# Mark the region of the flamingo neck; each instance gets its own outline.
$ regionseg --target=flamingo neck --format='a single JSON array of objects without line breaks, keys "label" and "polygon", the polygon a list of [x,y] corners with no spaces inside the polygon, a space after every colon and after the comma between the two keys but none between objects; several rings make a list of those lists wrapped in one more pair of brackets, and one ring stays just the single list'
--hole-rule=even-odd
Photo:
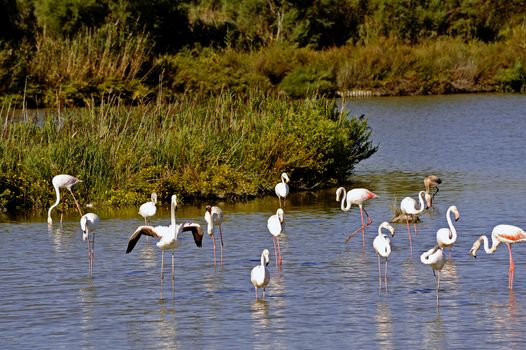
[{"label": "flamingo neck", "polygon": [[426,193],[424,191],[420,191],[418,196],[419,198],[420,209],[417,210],[415,214],[417,215],[423,212],[425,208],[424,199],[423,201],[422,195]]},{"label": "flamingo neck", "polygon": [[214,215],[217,215],[215,214],[211,214],[207,212],[206,218],[207,224],[207,233],[210,235],[212,235],[214,230]]},{"label": "flamingo neck", "polygon": [[489,247],[489,240],[486,235],[482,235],[479,239],[480,240],[482,240],[484,244],[484,249],[487,254],[493,254],[496,250],[500,242],[492,236],[492,245],[493,246]]},{"label": "flamingo neck", "polygon": [[54,186],[56,193],[56,202],[49,208],[48,213],[48,223],[52,223],[51,213],[52,209],[56,207],[60,202],[60,192],[58,187],[56,186]]},{"label": "flamingo neck", "polygon": [[340,191],[337,193],[342,195],[341,204],[341,210],[344,211],[349,211],[352,203],[347,198],[347,192],[342,186],[342,188],[338,190]]},{"label": "flamingo neck", "polygon": [[446,213],[448,225],[451,233],[451,238],[449,239],[453,242],[455,242],[457,238],[457,235],[456,230],[451,219],[451,209],[448,209],[447,213]]}]

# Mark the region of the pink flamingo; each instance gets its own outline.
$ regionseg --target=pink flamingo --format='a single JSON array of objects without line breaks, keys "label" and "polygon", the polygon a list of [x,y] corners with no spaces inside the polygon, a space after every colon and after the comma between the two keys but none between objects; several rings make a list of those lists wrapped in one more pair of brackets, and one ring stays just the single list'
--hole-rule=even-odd
[{"label": "pink flamingo", "polygon": [[[341,201],[341,210],[346,212],[350,210],[352,204],[358,205],[360,209],[361,221],[361,227],[351,233],[347,238],[345,242],[346,243],[351,239],[353,235],[361,229],[362,231],[362,240],[364,248],[365,246],[365,227],[372,224],[373,220],[369,216],[365,209],[363,207],[364,202],[370,199],[379,197],[374,193],[368,190],[369,189],[359,188],[353,189],[347,192],[343,187],[339,187],[336,192],[336,201],[340,201],[340,196],[342,196]],[[364,211],[367,218],[367,224],[364,223]]]},{"label": "pink flamingo", "polygon": [[507,245],[509,253],[509,278],[508,285],[509,289],[513,289],[514,271],[514,263],[512,253],[512,244],[526,241],[526,232],[520,228],[512,225],[500,224],[493,228],[491,237],[492,239],[492,245],[490,249],[487,236],[481,235],[474,243],[469,253],[471,255],[476,258],[476,253],[483,241],[484,245],[484,249],[487,254],[493,254],[500,243],[504,243]]}]

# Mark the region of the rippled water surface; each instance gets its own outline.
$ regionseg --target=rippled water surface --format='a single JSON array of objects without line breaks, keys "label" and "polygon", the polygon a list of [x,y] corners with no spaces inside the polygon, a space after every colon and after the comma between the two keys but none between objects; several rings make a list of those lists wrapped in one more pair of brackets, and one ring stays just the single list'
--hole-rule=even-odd
[{"label": "rippled water surface", "polygon": [[[3,349],[26,348],[90,348],[273,349],[358,348],[362,349],[439,348],[522,348],[526,340],[526,244],[513,248],[516,265],[514,291],[508,291],[508,251],[502,245],[493,256],[480,251],[476,260],[466,254],[474,240],[482,233],[489,234],[494,225],[504,223],[526,227],[526,132],[526,96],[515,95],[466,95],[458,96],[389,98],[351,100],[348,107],[354,115],[366,114],[379,152],[358,166],[352,181],[380,195],[365,205],[375,223],[367,228],[365,250],[359,235],[344,245],[345,235],[359,225],[359,211],[341,212],[332,189],[291,194],[286,203],[286,233],[281,238],[283,269],[276,269],[271,236],[266,229],[266,219],[275,212],[279,202],[275,196],[237,204],[221,204],[224,211],[225,266],[214,271],[211,240],[205,237],[202,249],[196,247],[188,233],[181,238],[182,244],[175,254],[175,290],[172,295],[168,254],[163,302],[159,300],[161,254],[153,239],[142,239],[132,253],[124,254],[128,237],[142,221],[135,211],[98,212],[102,220],[96,235],[94,277],[88,278],[87,250],[74,212],[69,213],[61,227],[56,211],[54,226],[47,226],[45,215],[32,220],[0,220],[0,342]],[[397,225],[388,270],[388,291],[379,292],[377,258],[371,246],[379,223],[392,217],[391,206],[398,206],[403,196],[415,196],[423,187],[423,176],[433,173],[444,179],[434,203],[436,207],[422,216],[410,255],[406,225]],[[431,268],[420,263],[419,254],[435,245],[435,230],[446,225],[445,213],[449,205],[457,205],[462,218],[456,223],[459,239],[442,272],[439,308],[436,304],[434,279]],[[256,301],[249,276],[251,268],[258,264],[263,247],[271,250],[270,281],[266,299]],[[178,221],[194,220],[203,224],[204,207],[180,206],[177,211]],[[162,207],[153,221],[155,225],[169,223],[168,207]]]}]

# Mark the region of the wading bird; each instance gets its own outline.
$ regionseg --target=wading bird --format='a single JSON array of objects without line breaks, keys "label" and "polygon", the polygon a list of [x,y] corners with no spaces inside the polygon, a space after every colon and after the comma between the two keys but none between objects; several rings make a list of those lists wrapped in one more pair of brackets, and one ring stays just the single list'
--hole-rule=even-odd
[{"label": "wading bird", "polygon": [[421,254],[420,258],[421,262],[432,267],[436,285],[436,295],[437,307],[439,303],[440,276],[441,271],[445,263],[445,257],[444,259],[443,249],[438,245],[433,248]]},{"label": "wading bird", "polygon": [[[274,215],[270,216],[267,221],[267,227],[269,231],[273,237],[274,248],[276,260],[276,265],[278,266],[282,265],[282,259],[280,249],[279,238],[284,229],[284,213],[283,209],[279,208]],[[277,245],[277,250],[276,248]]]},{"label": "wading bird", "polygon": [[[78,210],[81,216],[83,215],[80,206],[75,197],[71,189],[74,185],[82,181],[77,178],[67,174],[61,174],[53,177],[52,182],[54,188],[56,193],[56,202],[49,208],[48,213],[48,224],[52,224],[51,212],[53,208],[55,208],[60,202],[60,189],[63,188],[67,189],[71,194],[76,204]],[[62,213],[64,213],[64,201],[63,204],[63,208]],[[62,215],[61,213],[61,223],[62,221]]]},{"label": "wading bird", "polygon": [[514,271],[514,262],[512,254],[512,244],[526,241],[526,232],[521,228],[511,225],[501,224],[494,227],[491,237],[492,239],[492,245],[490,249],[487,236],[481,235],[474,243],[469,253],[471,255],[476,258],[476,253],[483,241],[484,245],[484,249],[487,254],[493,254],[500,243],[504,243],[507,245],[509,253],[509,276],[508,285],[509,289],[513,289]]},{"label": "wading bird", "polygon": [[[438,176],[434,175],[429,175],[424,178],[425,191],[427,195],[426,194],[426,199],[429,203],[428,204],[429,209],[432,205],[432,201],[439,190],[438,185],[442,182],[440,178]],[[429,193],[431,189],[435,189],[435,191],[431,196],[430,193]]]},{"label": "wading bird", "polygon": [[145,221],[145,225],[147,225],[151,224],[150,218],[151,219],[156,213],[157,195],[154,191],[151,195],[151,201],[144,203],[140,206],[139,211],[138,213],[143,217]]},{"label": "wading bird", "polygon": [[279,204],[280,208],[282,207],[281,200],[282,197],[284,202],[289,192],[289,188],[288,183],[290,180],[287,174],[285,172],[281,174],[281,182],[275,185],[275,192],[278,197],[279,200]]},{"label": "wading bird", "polygon": [[198,247],[202,247],[203,232],[201,226],[196,223],[190,223],[176,224],[175,209],[177,205],[176,195],[172,195],[171,200],[171,224],[168,226],[158,226],[154,227],[150,226],[139,226],[133,234],[129,238],[126,252],[127,254],[131,252],[139,240],[142,235],[151,236],[159,240],[155,245],[162,250],[161,271],[161,286],[160,297],[162,301],[163,295],[162,293],[164,277],[164,251],[172,251],[172,293],[174,290],[174,250],[181,245],[178,239],[180,233],[188,231],[192,232],[196,246]]},{"label": "wading bird", "polygon": [[92,213],[88,213],[83,215],[80,222],[81,229],[83,233],[83,241],[87,240],[88,248],[88,255],[89,275],[92,276],[93,274],[94,250],[95,235],[95,231],[99,223],[99,218],[96,214]]},{"label": "wading bird", "polygon": [[217,225],[219,230],[221,243],[221,265],[223,265],[223,245],[222,230],[221,226],[223,221],[223,213],[222,209],[216,206],[211,206],[206,206],[205,214],[204,218],[207,223],[207,232],[209,236],[213,239],[214,265],[216,267],[216,245],[214,233],[214,225]]},{"label": "wading bird", "polygon": [[457,233],[455,228],[451,220],[451,213],[454,213],[455,217],[455,221],[459,221],[460,215],[458,209],[454,206],[450,206],[446,212],[446,216],[448,224],[448,228],[440,228],[437,232],[436,236],[437,242],[440,247],[444,249],[449,247],[449,254],[451,257],[451,249],[457,239]]},{"label": "wading bird", "polygon": [[385,258],[385,266],[384,279],[385,289],[387,293],[387,260],[391,253],[390,238],[382,233],[382,229],[388,229],[392,237],[394,237],[395,231],[393,227],[387,222],[382,222],[379,226],[378,230],[378,234],[373,243],[373,247],[377,254],[378,260],[379,282],[379,291],[381,288],[381,270],[380,257]]},{"label": "wading bird", "polygon": [[258,288],[263,288],[263,292],[262,295],[265,299],[265,290],[270,280],[270,275],[269,271],[266,266],[268,266],[269,262],[269,253],[268,249],[264,249],[261,255],[261,261],[260,265],[255,266],[251,271],[250,279],[251,277],[251,282],[255,289],[256,301],[258,298]]},{"label": "wading bird", "polygon": [[[374,193],[367,189],[361,188],[352,189],[347,193],[343,186],[336,190],[336,201],[340,201],[340,195],[341,197],[341,210],[345,212],[349,211],[351,209],[351,205],[354,204],[359,206],[361,218],[361,227],[351,233],[347,238],[345,242],[346,243],[351,239],[353,235],[361,229],[362,231],[362,240],[364,248],[365,246],[365,227],[372,224],[373,220],[369,216],[365,209],[363,207],[363,203],[368,200],[379,197]],[[363,212],[367,217],[367,224],[365,224]]]},{"label": "wading bird", "polygon": [[[403,214],[408,215],[418,215],[424,211],[425,207],[424,201],[423,197],[425,197],[425,191],[420,191],[418,195],[419,202],[420,208],[416,208],[416,200],[410,197],[406,197],[401,201],[400,208]],[[411,231],[409,225],[409,220],[406,215],[406,221],[409,238],[410,247],[410,251],[412,254],[412,246]],[[415,234],[417,233],[416,222],[414,220],[414,228]]]}]

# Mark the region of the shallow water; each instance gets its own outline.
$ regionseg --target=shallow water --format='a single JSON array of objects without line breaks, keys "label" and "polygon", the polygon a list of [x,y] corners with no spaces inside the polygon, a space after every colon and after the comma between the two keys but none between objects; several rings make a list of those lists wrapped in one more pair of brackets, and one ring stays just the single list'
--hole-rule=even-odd
[{"label": "shallow water", "polygon": [[[474,240],[482,233],[489,234],[494,225],[504,223],[525,227],[526,200],[525,127],[526,95],[464,95],[458,96],[385,98],[349,101],[352,114],[366,114],[379,152],[356,168],[355,185],[367,187],[380,196],[365,205],[375,223],[366,229],[366,246],[363,250],[361,234],[344,244],[346,234],[358,226],[360,218],[357,207],[346,213],[340,210],[332,189],[292,194],[285,204],[287,230],[281,240],[284,267],[276,269],[271,237],[266,228],[266,219],[275,212],[279,201],[273,196],[244,203],[224,204],[225,264],[214,271],[211,240],[205,237],[202,249],[196,247],[189,233],[181,237],[182,245],[175,253],[175,292],[171,291],[168,253],[163,301],[159,300],[161,254],[152,239],[142,239],[132,253],[125,255],[128,236],[143,222],[135,210],[99,212],[102,220],[96,235],[94,277],[88,278],[87,253],[75,212],[70,212],[61,226],[58,222],[58,212],[54,212],[55,224],[48,228],[44,214],[34,219],[6,220],[0,223],[0,336],[2,348],[164,348],[221,349],[229,347],[262,349],[339,347],[383,349],[416,348],[519,348],[526,340],[522,327],[526,320],[526,246],[517,245],[513,250],[516,265],[514,291],[507,290],[508,252],[504,245],[492,256],[480,251],[476,260],[466,254]],[[409,253],[406,225],[397,225],[388,267],[388,292],[378,290],[378,265],[372,246],[379,222],[392,218],[391,206],[397,206],[404,196],[415,196],[423,187],[423,176],[434,173],[444,180],[435,199],[435,208],[421,216],[418,235],[413,237],[413,255]],[[436,304],[434,279],[431,268],[419,262],[420,253],[434,246],[436,229],[446,226],[445,213],[449,205],[457,205],[462,218],[455,224],[460,238],[442,272],[439,308]],[[270,281],[266,299],[256,301],[249,277],[251,268],[258,264],[263,247],[271,250]],[[177,212],[178,220],[203,222],[204,207],[180,206]],[[163,206],[153,221],[156,225],[169,223],[169,209]]]}]

